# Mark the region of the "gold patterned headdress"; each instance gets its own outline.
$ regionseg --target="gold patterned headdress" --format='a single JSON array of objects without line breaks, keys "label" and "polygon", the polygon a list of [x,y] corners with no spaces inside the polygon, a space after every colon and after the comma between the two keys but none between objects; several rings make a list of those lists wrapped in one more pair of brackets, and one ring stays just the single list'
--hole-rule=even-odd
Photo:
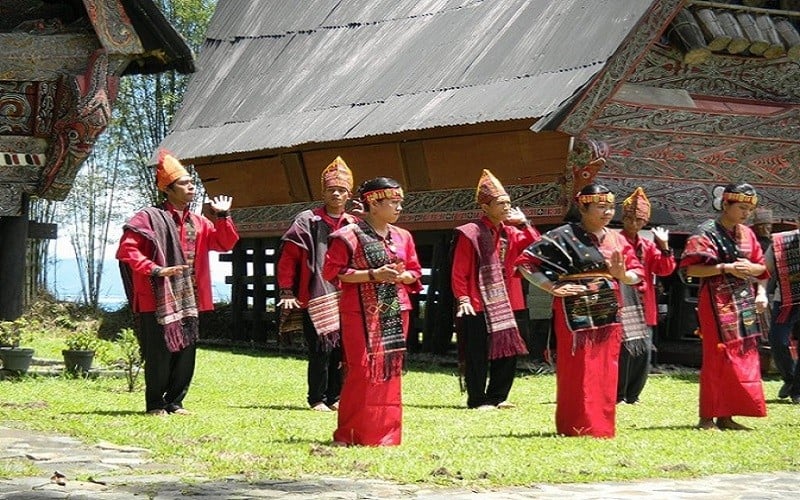
[{"label": "gold patterned headdress", "polygon": [[353,189],[353,176],[351,171],[343,159],[338,155],[323,171],[321,175],[321,182],[322,190],[333,187],[343,187],[350,191]]},{"label": "gold patterned headdress", "polygon": [[581,204],[596,203],[603,202],[614,203],[615,197],[613,193],[601,193],[597,194],[580,194],[576,196],[576,201]]},{"label": "gold patterned headdress", "polygon": [[482,174],[479,180],[476,190],[476,202],[478,205],[489,204],[496,198],[500,196],[507,195],[507,193],[500,181],[487,169],[483,169]]},{"label": "gold patterned headdress", "polygon": [[367,204],[373,201],[377,201],[383,199],[404,199],[404,194],[403,189],[399,187],[394,188],[382,188],[375,190],[366,192],[361,195],[361,200]]},{"label": "gold patterned headdress", "polygon": [[630,215],[636,218],[647,220],[649,220],[651,215],[651,204],[642,187],[637,187],[635,191],[627,198],[622,203],[623,215]]},{"label": "gold patterned headdress", "polygon": [[722,195],[722,200],[733,203],[747,203],[756,206],[758,201],[758,197],[756,194],[750,195],[742,193],[738,193],[724,192]]}]

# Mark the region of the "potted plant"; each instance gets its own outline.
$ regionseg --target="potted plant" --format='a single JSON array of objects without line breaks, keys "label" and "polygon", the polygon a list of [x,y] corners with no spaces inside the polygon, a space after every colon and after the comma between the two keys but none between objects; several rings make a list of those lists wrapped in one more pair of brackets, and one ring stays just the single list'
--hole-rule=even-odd
[{"label": "potted plant", "polygon": [[17,374],[23,374],[27,372],[30,366],[35,350],[31,348],[20,347],[20,344],[23,339],[27,339],[30,333],[31,324],[23,318],[18,318],[17,320],[0,322],[0,361],[2,361],[2,370]]},{"label": "potted plant", "polygon": [[91,370],[92,364],[97,351],[101,344],[94,322],[85,322],[78,325],[74,332],[71,333],[67,336],[65,341],[67,348],[62,351],[66,372],[72,374],[86,374]]}]

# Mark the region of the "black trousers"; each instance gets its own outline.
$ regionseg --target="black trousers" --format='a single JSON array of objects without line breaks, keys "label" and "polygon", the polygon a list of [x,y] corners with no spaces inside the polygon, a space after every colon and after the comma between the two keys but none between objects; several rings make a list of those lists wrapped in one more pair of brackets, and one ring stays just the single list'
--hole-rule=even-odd
[{"label": "black trousers", "polygon": [[328,353],[320,349],[317,332],[311,320],[307,310],[304,310],[303,319],[304,334],[308,350],[308,365],[307,369],[308,391],[307,400],[309,405],[313,407],[321,402],[329,406],[339,401],[342,384],[342,375],[341,371],[342,351],[341,343]]},{"label": "black trousers", "polygon": [[547,357],[545,353],[548,349],[554,352],[555,342],[555,334],[551,335],[551,328],[552,318],[544,319],[529,319],[529,331],[528,336],[529,340],[526,340],[526,345],[529,351],[529,357],[532,361],[541,362],[546,361]]},{"label": "black trousers", "polygon": [[629,352],[623,344],[620,350],[618,383],[617,396],[617,402],[622,402],[633,403],[637,402],[642,391],[646,383],[649,373],[652,354],[652,327],[651,330],[651,338],[647,348],[641,353],[634,355]]},{"label": "black trousers", "polygon": [[517,357],[513,356],[488,361],[489,345],[488,332],[485,321],[485,316],[483,311],[474,316],[463,316],[462,330],[465,361],[465,372],[464,377],[468,396],[467,403],[468,408],[475,408],[482,405],[496,405],[506,400],[513,384],[516,369]]},{"label": "black trousers", "polygon": [[194,372],[196,356],[196,343],[178,352],[172,353],[167,348],[162,326],[157,323],[154,313],[142,313],[138,315],[137,336],[144,363],[146,411],[162,409],[172,412],[183,407],[183,401],[189,389]]}]

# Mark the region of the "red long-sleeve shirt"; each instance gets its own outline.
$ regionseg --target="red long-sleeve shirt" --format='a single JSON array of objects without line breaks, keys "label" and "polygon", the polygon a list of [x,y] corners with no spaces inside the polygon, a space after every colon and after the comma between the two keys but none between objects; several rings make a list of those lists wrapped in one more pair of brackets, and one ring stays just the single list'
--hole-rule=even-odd
[{"label": "red long-sleeve shirt", "polygon": [[[302,308],[306,308],[310,297],[310,284],[312,276],[317,273],[321,273],[322,269],[311,269],[308,264],[309,256],[307,250],[288,240],[284,240],[276,270],[278,287],[282,290],[292,290]],[[330,234],[344,225],[357,221],[352,215],[344,214],[337,218],[329,216],[324,207],[318,207],[312,210],[313,214],[330,227]]]},{"label": "red long-sleeve shirt", "polygon": [[[227,252],[233,248],[239,237],[233,221],[228,217],[219,217],[213,224],[209,219],[190,212],[187,208],[180,212],[167,202],[165,207],[173,217],[179,231],[181,247],[186,254],[186,220],[191,217],[196,232],[195,242],[194,274],[197,293],[197,306],[199,311],[213,310],[210,273],[209,251]],[[132,310],[137,313],[152,312],[156,311],[156,302],[151,279],[166,279],[152,277],[152,271],[157,265],[148,257],[155,254],[152,243],[142,235],[130,230],[124,230],[116,255],[117,259],[129,265],[133,271],[133,297]]]},{"label": "red long-sleeve shirt", "polygon": [[630,237],[627,233],[621,232],[632,246],[644,269],[644,276],[641,283],[637,286],[642,293],[642,298],[645,320],[648,326],[656,326],[658,318],[655,283],[655,276],[669,276],[676,268],[676,261],[671,252],[662,252],[656,243],[647,239],[638,236]]},{"label": "red long-sleeve shirt", "polygon": [[[521,278],[515,271],[515,262],[524,249],[539,238],[539,232],[532,226],[528,226],[522,229],[503,223],[498,227],[494,226],[489,218],[484,215],[478,223],[483,223],[489,228],[494,239],[495,252],[500,252],[500,229],[504,233],[507,240],[507,248],[503,262],[506,291],[513,311],[525,309],[526,305],[522,290]],[[457,232],[452,265],[451,285],[453,293],[456,298],[468,296],[473,309],[477,312],[483,311],[484,307],[478,287],[478,254],[470,240],[461,233]]]}]

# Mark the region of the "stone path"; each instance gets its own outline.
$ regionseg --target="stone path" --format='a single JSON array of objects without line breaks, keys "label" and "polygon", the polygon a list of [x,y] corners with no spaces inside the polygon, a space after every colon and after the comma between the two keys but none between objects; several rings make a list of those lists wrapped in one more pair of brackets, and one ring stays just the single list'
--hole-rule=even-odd
[{"label": "stone path", "polygon": [[0,478],[0,499],[90,499],[94,500],[153,499],[161,500],[195,498],[223,499],[228,500],[276,498],[287,499],[315,498],[334,499],[370,499],[399,498],[425,500],[543,499],[547,500],[580,499],[614,499],[653,498],[699,500],[764,499],[800,498],[800,472],[783,472],[767,474],[720,475],[691,480],[661,480],[614,483],[540,485],[489,490],[442,489],[372,480],[320,477],[299,480],[246,482],[242,476],[215,481],[185,474],[166,465],[151,461],[147,450],[102,442],[91,446],[69,437],[0,426],[0,462],[7,467],[17,466],[28,472],[27,477],[10,480]]}]

